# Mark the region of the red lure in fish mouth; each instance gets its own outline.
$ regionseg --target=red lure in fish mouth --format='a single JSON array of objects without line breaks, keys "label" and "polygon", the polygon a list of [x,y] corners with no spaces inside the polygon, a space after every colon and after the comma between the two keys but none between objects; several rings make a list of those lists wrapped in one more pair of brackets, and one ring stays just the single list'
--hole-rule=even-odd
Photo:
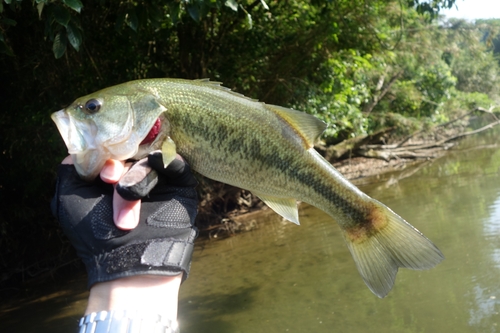
[{"label": "red lure in fish mouth", "polygon": [[141,145],[150,143],[154,141],[159,133],[161,128],[161,122],[159,118],[158,117],[156,121],[154,124],[147,135],[144,139],[140,144]]}]

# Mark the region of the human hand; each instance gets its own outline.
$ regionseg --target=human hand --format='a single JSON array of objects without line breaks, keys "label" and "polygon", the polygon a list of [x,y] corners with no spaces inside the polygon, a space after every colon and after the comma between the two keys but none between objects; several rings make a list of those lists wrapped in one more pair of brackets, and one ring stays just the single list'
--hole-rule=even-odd
[{"label": "human hand", "polygon": [[[59,166],[56,194],[52,203],[53,213],[59,220],[64,231],[85,263],[89,277],[89,287],[96,283],[137,275],[157,275],[170,276],[184,273],[184,279],[188,274],[193,248],[193,242],[197,234],[193,221],[196,215],[197,197],[195,189],[196,181],[190,172],[188,165],[178,159],[166,168],[157,168],[154,161],[159,158],[152,155],[149,159],[158,173],[158,183],[141,202],[124,200],[118,196],[112,183],[119,181],[120,165],[113,162],[106,165],[101,173],[101,178],[91,182],[81,180],[73,166],[66,164]],[[128,168],[122,165],[122,174]],[[138,218],[139,224],[134,228],[135,222]]]},{"label": "human hand", "polygon": [[[115,185],[115,190],[113,194],[113,219],[117,228],[124,230],[130,230],[135,228],[139,224],[139,219],[141,198],[137,198],[136,200],[126,200],[116,192],[116,185],[130,168],[132,164],[121,161],[111,159],[106,161],[104,166],[100,173],[101,180],[109,184]],[[73,161],[71,156],[67,156],[61,163],[63,165],[73,165]]]}]

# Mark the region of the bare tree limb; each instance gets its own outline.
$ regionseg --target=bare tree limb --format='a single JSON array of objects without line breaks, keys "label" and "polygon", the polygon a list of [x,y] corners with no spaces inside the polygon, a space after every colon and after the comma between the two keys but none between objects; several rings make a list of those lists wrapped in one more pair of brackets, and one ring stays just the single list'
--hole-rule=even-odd
[{"label": "bare tree limb", "polygon": [[[363,109],[363,113],[366,115],[370,113],[384,96],[385,96],[390,89],[391,87],[402,74],[403,74],[403,70],[401,70],[392,76],[390,80],[377,96],[374,96],[373,101],[365,106]],[[383,85],[384,76],[382,76],[379,80],[378,85],[377,83],[377,88],[382,85]],[[376,89],[379,90],[381,89]]]}]

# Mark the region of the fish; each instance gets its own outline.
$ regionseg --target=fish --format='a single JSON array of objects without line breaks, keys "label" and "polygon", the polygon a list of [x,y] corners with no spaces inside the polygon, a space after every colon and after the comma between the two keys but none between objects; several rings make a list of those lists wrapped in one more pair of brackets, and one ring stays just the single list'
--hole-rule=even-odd
[{"label": "fish", "polygon": [[166,166],[179,154],[187,161],[193,170],[205,177],[250,191],[286,220],[299,224],[298,202],[304,202],[323,210],[337,223],[362,279],[371,291],[380,298],[385,297],[393,287],[399,267],[416,270],[431,269],[444,259],[442,252],[422,233],[385,205],[365,194],[350,182],[314,149],[314,144],[326,128],[326,124],[312,115],[300,111],[264,103],[244,96],[224,87],[220,83],[207,80],[161,79],[143,79],[116,85],[76,99],[72,104],[51,116],[64,140],[78,173],[83,179],[92,180],[98,175],[106,160],[111,158],[121,160],[142,158],[152,151],[161,149],[163,162]]}]

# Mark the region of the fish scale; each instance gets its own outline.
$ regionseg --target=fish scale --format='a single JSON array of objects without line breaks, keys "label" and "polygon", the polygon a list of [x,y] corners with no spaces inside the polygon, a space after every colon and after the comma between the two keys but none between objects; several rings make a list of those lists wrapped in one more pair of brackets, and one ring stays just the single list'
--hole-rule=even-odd
[{"label": "fish scale", "polygon": [[[420,232],[383,204],[367,196],[347,180],[328,162],[313,149],[314,142],[325,128],[325,124],[314,117],[301,112],[259,102],[235,93],[217,83],[204,80],[151,79],[134,81],[108,88],[80,98],[68,107],[52,115],[75,163],[78,172],[83,178],[91,180],[97,175],[107,159],[141,158],[153,150],[162,148],[164,164],[168,164],[177,153],[184,157],[195,171],[209,178],[248,190],[258,196],[270,207],[285,218],[298,224],[297,199],[310,204],[328,213],[339,226],[363,280],[374,294],[382,298],[391,290],[399,267],[414,269],[428,269],[439,263],[444,257],[437,247]],[[140,145],[159,118],[162,124],[159,134],[153,142]]]}]

